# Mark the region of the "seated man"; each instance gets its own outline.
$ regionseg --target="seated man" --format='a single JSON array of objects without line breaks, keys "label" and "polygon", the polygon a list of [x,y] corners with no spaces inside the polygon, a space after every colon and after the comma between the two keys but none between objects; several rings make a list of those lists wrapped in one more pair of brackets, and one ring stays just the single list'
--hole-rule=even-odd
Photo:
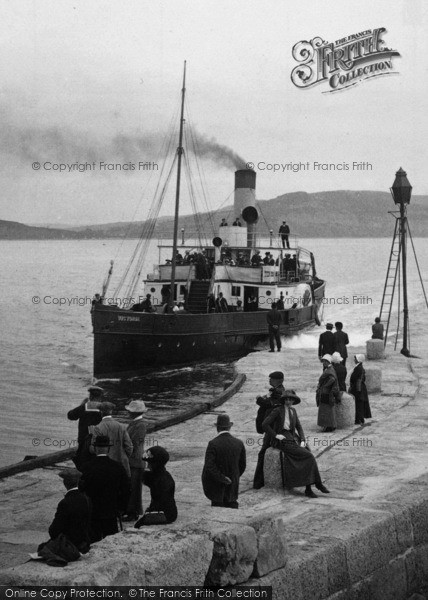
[{"label": "seated man", "polygon": [[91,504],[89,499],[83,492],[79,491],[78,486],[81,474],[75,469],[67,469],[58,474],[63,480],[64,485],[67,491],[64,498],[59,502],[54,519],[49,528],[49,534],[52,539],[56,539],[60,534],[64,534],[76,547],[81,553],[85,553],[89,551],[90,547],[89,543],[90,539],[89,531],[91,514]]}]

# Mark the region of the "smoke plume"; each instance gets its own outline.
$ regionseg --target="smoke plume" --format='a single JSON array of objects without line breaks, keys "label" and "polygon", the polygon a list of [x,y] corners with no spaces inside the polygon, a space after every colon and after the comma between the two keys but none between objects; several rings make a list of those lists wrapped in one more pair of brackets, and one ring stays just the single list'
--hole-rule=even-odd
[{"label": "smoke plume", "polygon": [[[0,153],[14,163],[25,163],[50,161],[54,163],[95,162],[103,161],[111,163],[135,162],[162,159],[159,153],[163,139],[161,134],[147,133],[149,134],[119,132],[114,135],[98,135],[62,126],[28,126],[17,124],[3,105],[0,109],[0,125],[2,133],[0,140]],[[193,152],[203,159],[209,160],[220,166],[230,169],[245,168],[245,162],[240,156],[227,146],[220,144],[215,140],[197,132],[187,138],[195,143],[190,148],[186,148],[187,152]],[[0,165],[6,166],[2,159]]]}]

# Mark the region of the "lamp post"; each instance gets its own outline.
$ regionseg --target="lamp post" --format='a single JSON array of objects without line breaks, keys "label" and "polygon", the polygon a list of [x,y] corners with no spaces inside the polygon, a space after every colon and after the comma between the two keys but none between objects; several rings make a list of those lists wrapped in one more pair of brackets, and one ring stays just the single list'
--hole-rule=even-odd
[{"label": "lamp post", "polygon": [[407,222],[407,206],[410,202],[412,187],[408,181],[406,172],[400,167],[396,174],[394,182],[391,188],[391,193],[393,197],[395,204],[399,205],[400,213],[400,241],[402,268],[403,294],[403,346],[401,352],[404,356],[410,356],[410,352],[408,348],[408,302],[407,295],[406,244]]}]

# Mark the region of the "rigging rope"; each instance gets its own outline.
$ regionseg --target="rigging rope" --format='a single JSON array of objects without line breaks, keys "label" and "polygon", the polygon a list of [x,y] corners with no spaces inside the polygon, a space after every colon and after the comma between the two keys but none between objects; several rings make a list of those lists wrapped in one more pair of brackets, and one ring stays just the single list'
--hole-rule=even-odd
[{"label": "rigging rope", "polygon": [[[115,298],[120,298],[121,291],[125,284],[133,263],[135,259],[138,255],[142,255],[144,261],[148,246],[147,242],[148,236],[155,226],[151,224],[151,219],[156,218],[160,208],[156,210],[158,201],[157,196],[167,163],[164,159],[161,164],[161,170],[155,190],[152,202],[148,212],[148,216],[145,222],[136,246],[125,270],[119,282],[114,293]],[[176,114],[175,114],[169,125],[167,133],[164,138],[155,162],[161,162],[159,156],[167,156],[171,152],[171,148],[176,135]],[[154,172],[149,175],[149,180],[142,193],[139,204],[134,213],[134,217],[139,209],[145,193]],[[129,232],[132,223],[130,223],[125,238],[122,242],[118,251],[122,248],[124,242]],[[122,296],[125,298],[133,297],[126,293]],[[133,289],[134,286],[128,284],[128,289]],[[145,239],[146,243],[142,248]],[[155,217],[150,215],[157,215]]]}]

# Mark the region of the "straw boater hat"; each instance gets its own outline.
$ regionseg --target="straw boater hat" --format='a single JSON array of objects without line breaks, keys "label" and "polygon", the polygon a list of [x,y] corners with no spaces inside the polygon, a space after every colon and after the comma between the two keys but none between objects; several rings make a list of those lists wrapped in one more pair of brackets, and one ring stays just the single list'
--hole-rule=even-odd
[{"label": "straw boater hat", "polygon": [[365,360],[365,355],[363,354],[357,354],[356,356],[355,354],[355,359],[356,359],[358,363],[363,363]]},{"label": "straw boater hat", "polygon": [[140,400],[132,400],[125,408],[126,410],[132,413],[144,413],[148,410],[145,405],[144,401]]},{"label": "straw boater hat", "polygon": [[332,361],[332,356],[329,354],[325,354],[325,355],[321,357],[323,358],[320,360],[324,361],[324,360],[329,362],[330,364]]},{"label": "straw boater hat", "polygon": [[331,362],[334,363],[341,363],[343,359],[339,352],[334,352],[331,356]]},{"label": "straw boater hat", "polygon": [[300,403],[302,401],[301,400],[296,394],[294,390],[285,390],[282,395],[281,398],[281,399],[290,398],[293,400],[292,404],[295,405]]}]

